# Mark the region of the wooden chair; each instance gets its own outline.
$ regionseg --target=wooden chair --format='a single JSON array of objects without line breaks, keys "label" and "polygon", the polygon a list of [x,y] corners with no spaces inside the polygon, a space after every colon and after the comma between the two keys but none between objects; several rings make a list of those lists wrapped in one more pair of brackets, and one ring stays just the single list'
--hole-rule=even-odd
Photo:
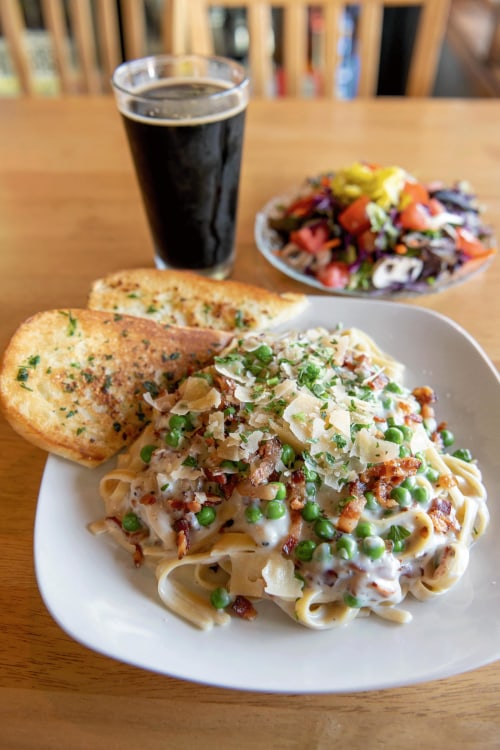
[{"label": "wooden chair", "polygon": [[[41,0],[41,10],[44,27],[50,35],[51,49],[59,91],[64,94],[77,93],[95,94],[110,91],[109,81],[112,71],[121,60],[120,34],[116,1],[112,0],[99,0],[93,4],[88,0],[68,0],[66,14],[64,0]],[[27,42],[27,31],[20,0],[0,0],[0,24],[8,45],[11,59],[23,93],[33,95],[37,93],[35,76]]]},{"label": "wooden chair", "polygon": [[[270,54],[271,12],[273,8],[283,8],[284,22],[283,63],[285,78],[285,95],[301,95],[304,77],[308,62],[308,41],[307,30],[308,10],[313,6],[322,10],[322,63],[323,79],[322,94],[335,97],[335,74],[337,67],[342,14],[347,3],[340,0],[277,0],[269,3],[258,0],[227,0],[223,2],[211,2],[207,0],[172,0],[169,12],[169,44],[175,52],[190,51],[205,54],[213,52],[213,44],[209,24],[209,10],[213,6],[246,8],[249,37],[249,63],[254,95],[267,96],[272,89],[273,64]],[[352,0],[351,4],[359,6],[358,49],[360,64],[358,96],[372,96],[376,94],[384,7],[417,6],[421,8],[416,38],[412,55],[406,91],[408,96],[426,96],[431,95],[449,10],[449,0]]]}]

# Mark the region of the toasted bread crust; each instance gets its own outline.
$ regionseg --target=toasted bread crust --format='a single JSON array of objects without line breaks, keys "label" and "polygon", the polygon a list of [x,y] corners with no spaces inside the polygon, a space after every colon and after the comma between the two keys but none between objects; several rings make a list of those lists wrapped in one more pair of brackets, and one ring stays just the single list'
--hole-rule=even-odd
[{"label": "toasted bread crust", "polygon": [[106,310],[143,317],[165,324],[212,328],[216,330],[262,330],[291,319],[303,311],[308,304],[307,295],[286,293],[276,294],[262,288],[235,281],[218,281],[189,272],[145,268],[120,271],[95,281],[90,290],[88,305],[89,309]]},{"label": "toasted bread crust", "polygon": [[4,353],[0,366],[0,408],[15,431],[32,443],[46,451],[65,457],[87,466],[97,466],[136,438],[150,418],[151,407],[142,397],[146,391],[155,393],[174,385],[185,373],[206,365],[229,343],[232,335],[210,330],[167,327],[139,318],[81,309],[41,311],[24,322],[14,334]]}]

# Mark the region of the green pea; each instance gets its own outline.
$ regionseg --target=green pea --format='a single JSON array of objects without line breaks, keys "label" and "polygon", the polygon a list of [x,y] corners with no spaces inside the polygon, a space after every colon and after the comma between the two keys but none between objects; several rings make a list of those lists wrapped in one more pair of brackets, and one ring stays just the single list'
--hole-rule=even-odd
[{"label": "green pea", "polygon": [[226,588],[222,587],[217,587],[211,592],[210,599],[212,606],[216,609],[225,609],[229,605],[231,601],[231,597],[229,593]]},{"label": "green pea", "polygon": [[403,434],[404,440],[410,442],[413,436],[413,431],[409,426],[405,425],[400,425],[399,428],[402,432]]},{"label": "green pea", "polygon": [[336,549],[339,555],[342,559],[346,559],[350,560],[354,558],[358,550],[357,543],[353,536],[349,535],[344,535],[336,542]]},{"label": "green pea", "polygon": [[324,518],[319,518],[314,525],[314,531],[316,535],[323,539],[330,540],[335,536],[335,529],[332,523],[328,519]]},{"label": "green pea", "polygon": [[428,466],[425,471],[425,475],[428,480],[432,483],[436,483],[438,480],[440,476],[440,472],[432,466]]},{"label": "green pea", "polygon": [[271,520],[276,520],[281,518],[285,515],[286,511],[286,507],[281,501],[277,500],[272,500],[267,503],[266,510],[266,517]]},{"label": "green pea", "polygon": [[269,485],[276,488],[276,493],[274,499],[277,500],[283,500],[287,497],[287,492],[285,484],[281,482],[274,482]]},{"label": "green pea", "polygon": [[401,444],[404,439],[403,433],[399,427],[390,427],[385,431],[384,436],[385,440],[392,442],[396,444]]},{"label": "green pea", "polygon": [[214,521],[216,517],[216,513],[215,509],[211,506],[203,506],[200,511],[196,513],[196,517],[200,525],[205,527],[211,525]]},{"label": "green pea", "polygon": [[440,435],[442,442],[445,447],[449,447],[450,446],[455,442],[455,438],[453,433],[446,429],[444,429],[440,431]]},{"label": "green pea", "polygon": [[354,596],[348,592],[345,592],[343,596],[344,603],[349,607],[358,609],[362,607],[363,605],[360,599]]},{"label": "green pea", "polygon": [[295,555],[298,560],[305,562],[312,560],[313,554],[317,546],[316,542],[312,540],[303,540],[296,545],[295,551]]},{"label": "green pea", "polygon": [[406,488],[402,486],[398,486],[393,488],[389,496],[396,501],[401,508],[409,507],[412,503],[412,496],[410,491]]},{"label": "green pea", "polygon": [[326,541],[318,545],[314,551],[313,556],[314,560],[320,562],[327,562],[332,560],[332,553],[330,545]]},{"label": "green pea", "polygon": [[416,483],[416,477],[414,476],[408,476],[401,484],[400,486],[402,487],[410,490],[414,488]]},{"label": "green pea", "polygon": [[281,459],[284,465],[288,467],[292,465],[295,460],[296,455],[295,450],[288,444],[283,444],[281,454]]},{"label": "green pea", "polygon": [[402,393],[402,389],[401,388],[396,382],[392,381],[386,385],[384,390],[393,393],[401,394]]},{"label": "green pea", "polygon": [[399,457],[402,458],[407,457],[411,455],[411,451],[407,446],[403,445],[401,445],[399,449]]},{"label": "green pea", "polygon": [[421,463],[417,470],[417,474],[425,474],[425,473],[427,469],[427,462],[425,457],[423,453],[421,452],[417,452],[414,457],[421,461]]},{"label": "green pea", "polygon": [[173,448],[178,447],[181,437],[181,433],[179,429],[173,429],[165,435],[165,440],[166,444]]},{"label": "green pea", "polygon": [[313,501],[308,500],[302,509],[301,514],[305,521],[312,522],[318,519],[320,515],[321,510],[319,504]]},{"label": "green pea", "polygon": [[379,506],[375,494],[371,491],[366,491],[364,495],[366,499],[366,509],[371,510],[377,510]]},{"label": "green pea", "polygon": [[257,359],[258,359],[265,364],[269,364],[273,358],[273,351],[271,347],[266,344],[262,344],[254,352]]},{"label": "green pea", "polygon": [[425,486],[417,486],[411,491],[413,499],[417,502],[422,504],[427,502],[430,498],[430,494],[428,488]]},{"label": "green pea", "polygon": [[385,551],[385,544],[383,539],[379,536],[368,536],[363,539],[362,546],[363,552],[370,558],[375,560],[381,558]]},{"label": "green pea", "polygon": [[129,532],[133,532],[137,531],[141,528],[141,524],[140,520],[136,514],[131,511],[123,516],[122,521],[122,526],[125,531]]},{"label": "green pea", "polygon": [[306,488],[305,486],[306,495],[309,497],[313,497],[316,495],[317,489],[316,484],[313,482],[306,482]]},{"label": "green pea", "polygon": [[141,459],[144,463],[149,464],[151,460],[153,452],[157,449],[155,445],[146,445],[141,448],[140,455]]},{"label": "green pea", "polygon": [[471,462],[472,460],[472,455],[469,449],[457,449],[452,455],[453,455],[453,457],[457,458],[466,462]]},{"label": "green pea", "polygon": [[175,414],[170,417],[169,422],[169,427],[173,430],[189,430],[193,429],[192,423],[188,415],[179,415]]},{"label": "green pea", "polygon": [[261,362],[254,362],[249,366],[249,370],[254,376],[258,377],[266,371],[264,370]]},{"label": "green pea", "polygon": [[245,508],[244,514],[247,521],[252,524],[259,522],[264,517],[262,512],[258,505],[250,505]]},{"label": "green pea", "polygon": [[317,472],[310,468],[306,466],[304,466],[304,473],[306,481],[312,482],[316,482],[319,478]]},{"label": "green pea", "polygon": [[356,536],[362,538],[375,535],[375,527],[372,523],[364,521],[360,521],[357,525],[355,530]]}]

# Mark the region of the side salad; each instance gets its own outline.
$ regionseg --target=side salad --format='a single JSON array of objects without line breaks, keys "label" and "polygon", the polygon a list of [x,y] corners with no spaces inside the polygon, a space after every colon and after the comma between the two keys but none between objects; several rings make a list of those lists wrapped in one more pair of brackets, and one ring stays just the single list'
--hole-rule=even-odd
[{"label": "side salad", "polygon": [[356,161],[349,167],[308,179],[302,191],[286,204],[275,205],[267,219],[268,227],[273,233],[276,256],[297,272],[315,279],[326,288],[383,295],[399,291],[426,292],[468,275],[485,264],[496,252],[492,229],[480,220],[481,209],[468,184],[462,181],[448,187],[439,181],[424,185],[399,166],[385,167]]}]

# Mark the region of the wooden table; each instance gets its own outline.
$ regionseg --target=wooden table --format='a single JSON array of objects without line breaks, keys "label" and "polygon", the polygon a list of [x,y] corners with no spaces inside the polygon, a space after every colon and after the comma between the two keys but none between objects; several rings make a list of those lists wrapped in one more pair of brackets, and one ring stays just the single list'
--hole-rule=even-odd
[{"label": "wooden table", "polygon": [[[0,423],[1,540],[0,749],[109,748],[166,748],[311,749],[333,747],[338,743],[347,748],[458,747],[473,750],[498,747],[500,732],[499,690],[500,665],[496,663],[458,677],[410,687],[362,694],[306,696],[241,693],[193,684],[132,668],[87,650],[65,634],[47,612],[38,593],[33,566],[32,543],[37,494],[46,456],[16,436],[2,419]],[[49,101],[0,101],[0,345],[1,349],[20,322],[33,312],[54,307],[84,306],[90,281],[115,269],[152,265],[151,245],[121,125],[111,98],[84,98]],[[238,232],[238,254],[234,277],[278,290],[309,291],[268,266],[253,246],[253,217],[264,201],[300,182],[305,175],[363,158],[385,164],[401,164],[421,178],[469,179],[488,208],[487,217],[500,234],[500,101],[460,101],[380,100],[343,103],[285,101],[252,103],[249,107]],[[411,302],[444,313],[470,331],[500,369],[500,266],[497,260],[488,272],[450,290]]]}]

